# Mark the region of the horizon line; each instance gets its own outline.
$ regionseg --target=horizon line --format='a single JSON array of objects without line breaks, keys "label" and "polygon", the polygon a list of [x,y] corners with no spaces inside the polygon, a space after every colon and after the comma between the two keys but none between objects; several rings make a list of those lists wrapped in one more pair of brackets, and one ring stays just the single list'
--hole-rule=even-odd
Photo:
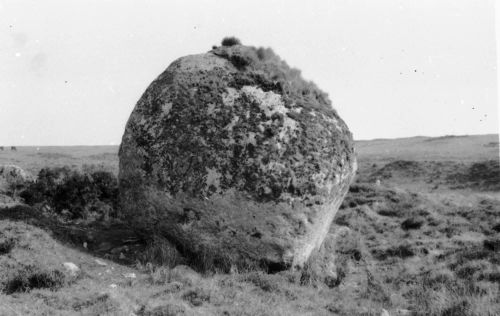
[{"label": "horizon line", "polygon": [[[403,137],[388,138],[380,137],[382,138],[362,139],[352,139],[356,142],[365,141],[371,141],[394,140],[402,139],[419,138],[433,138],[456,137],[460,137],[483,136],[490,136],[495,135],[499,138],[499,133],[489,133],[485,134],[464,134],[458,135],[452,134],[448,134],[437,136],[429,136],[419,135]],[[108,146],[120,146],[121,142],[120,144],[93,144],[61,145],[3,145],[4,148],[15,147],[85,147]]]}]

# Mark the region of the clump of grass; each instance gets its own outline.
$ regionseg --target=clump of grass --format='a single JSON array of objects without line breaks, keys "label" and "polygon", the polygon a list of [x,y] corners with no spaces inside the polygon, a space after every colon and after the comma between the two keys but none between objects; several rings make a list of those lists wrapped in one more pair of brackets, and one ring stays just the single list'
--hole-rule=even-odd
[{"label": "clump of grass", "polygon": [[412,230],[419,229],[423,226],[424,222],[424,219],[420,217],[411,217],[409,218],[408,218],[401,223],[401,228],[404,230]]},{"label": "clump of grass", "polygon": [[499,283],[500,285],[500,271],[487,271],[485,272],[481,272],[478,276],[478,280],[485,280],[491,282]]},{"label": "clump of grass", "polygon": [[454,258],[449,265],[453,269],[466,263],[470,261],[477,260],[487,260],[495,264],[500,264],[500,254],[493,252],[489,250],[478,247],[469,247],[464,249],[454,254]]},{"label": "clump of grass", "polygon": [[386,304],[390,302],[390,297],[388,293],[387,289],[380,280],[379,277],[370,271],[370,269],[366,267],[365,269],[367,280],[366,287],[365,291],[362,296],[376,302],[386,303]]},{"label": "clump of grass", "polygon": [[139,259],[143,264],[152,263],[156,265],[166,266],[171,268],[184,263],[184,259],[174,245],[164,238],[156,236],[154,236],[147,244],[144,250],[139,257]]},{"label": "clump of grass", "polygon": [[14,239],[12,238],[8,238],[6,239],[0,240],[0,255],[4,255],[10,253],[13,248],[14,248],[16,243]]},{"label": "clump of grass", "polygon": [[175,304],[165,304],[163,305],[158,306],[151,308],[146,308],[144,305],[143,307],[138,313],[139,316],[171,316],[184,315],[186,310],[183,306]]},{"label": "clump of grass", "polygon": [[19,270],[14,276],[7,280],[3,288],[3,292],[8,295],[19,292],[28,292],[34,289],[44,288],[53,290],[57,290],[65,284],[65,276],[60,270],[45,271],[33,266],[28,266]]},{"label": "clump of grass", "polygon": [[378,209],[377,213],[380,215],[390,217],[398,217],[402,216],[400,210],[394,208],[390,208],[388,207],[386,208],[382,208]]},{"label": "clump of grass", "polygon": [[169,282],[176,281],[176,282],[180,282],[188,286],[191,286],[200,282],[201,276],[195,271],[189,267],[185,265],[180,265],[169,271]]},{"label": "clump of grass", "polygon": [[165,285],[165,284],[170,282],[170,272],[168,268],[162,267],[154,267],[153,265],[149,264],[148,263],[147,267],[151,284],[158,285]]},{"label": "clump of grass", "polygon": [[495,232],[500,232],[500,223],[495,224],[493,227],[492,225],[492,230],[497,231]]},{"label": "clump of grass", "polygon": [[109,294],[105,293],[107,294],[102,294],[94,295],[91,297],[87,299],[75,302],[72,306],[75,311],[80,311],[89,307],[102,304],[105,304],[110,298]]},{"label": "clump of grass", "polygon": [[357,183],[350,186],[349,191],[342,204],[340,208],[352,208],[358,206],[372,203],[378,201],[378,197],[379,193],[376,186],[366,183]]},{"label": "clump of grass", "polygon": [[349,238],[343,238],[338,242],[336,252],[339,254],[346,256],[355,261],[359,261],[363,259],[363,252],[361,243],[360,238],[358,234],[354,235]]},{"label": "clump of grass", "polygon": [[280,287],[280,283],[276,276],[267,274],[263,272],[257,271],[253,271],[255,272],[250,272],[242,276],[242,281],[247,282],[253,284],[261,289],[266,292],[275,292],[279,291]]},{"label": "clump of grass", "polygon": [[417,255],[415,250],[411,245],[407,244],[402,244],[384,249],[373,249],[372,253],[376,259],[381,260],[385,260],[391,257],[398,257],[404,259]]},{"label": "clump of grass", "polygon": [[457,268],[455,272],[457,277],[462,279],[473,278],[475,273],[480,271],[484,269],[485,268],[481,261],[471,261],[473,262],[468,262],[461,266]]},{"label": "clump of grass", "polygon": [[500,238],[494,238],[490,239],[484,240],[483,245],[485,249],[492,251],[500,251]]},{"label": "clump of grass", "polygon": [[206,302],[210,301],[210,293],[204,289],[200,288],[195,288],[197,289],[189,290],[182,295],[182,299],[189,302],[191,305],[195,306],[199,306],[203,305],[204,302]]}]

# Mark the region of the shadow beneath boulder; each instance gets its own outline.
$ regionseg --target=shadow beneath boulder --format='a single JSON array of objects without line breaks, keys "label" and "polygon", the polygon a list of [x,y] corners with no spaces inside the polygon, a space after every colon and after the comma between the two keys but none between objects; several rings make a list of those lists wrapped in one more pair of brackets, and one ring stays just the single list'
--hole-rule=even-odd
[{"label": "shadow beneath boulder", "polygon": [[138,236],[134,230],[127,223],[117,220],[110,220],[106,222],[78,223],[67,221],[63,221],[54,216],[48,216],[34,207],[22,204],[19,204],[14,206],[5,208],[0,208],[0,220],[21,221],[40,228],[50,233],[57,240],[65,244],[98,257],[105,258],[116,262],[120,264],[134,264],[147,245],[147,241]]}]

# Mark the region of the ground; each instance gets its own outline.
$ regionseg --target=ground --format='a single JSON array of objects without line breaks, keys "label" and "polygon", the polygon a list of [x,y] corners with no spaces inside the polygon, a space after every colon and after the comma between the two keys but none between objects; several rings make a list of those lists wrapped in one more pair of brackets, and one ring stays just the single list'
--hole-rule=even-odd
[{"label": "ground", "polygon": [[[37,208],[21,205],[5,207],[0,212],[0,315],[382,315],[386,311],[391,315],[500,315],[500,181],[498,135],[452,136],[436,138],[417,137],[393,140],[359,141],[356,145],[359,167],[357,178],[336,217],[330,232],[336,236],[335,250],[337,279],[327,285],[308,273],[288,272],[269,274],[258,272],[233,271],[229,273],[196,272],[181,264],[185,263],[176,251],[158,241],[146,244],[122,222],[87,223],[56,218]],[[18,147],[18,152],[0,151],[0,164],[16,164],[35,174],[43,167],[67,165],[79,169],[85,164],[99,164],[112,172],[117,173],[117,147]],[[68,263],[77,265],[74,271]]]}]

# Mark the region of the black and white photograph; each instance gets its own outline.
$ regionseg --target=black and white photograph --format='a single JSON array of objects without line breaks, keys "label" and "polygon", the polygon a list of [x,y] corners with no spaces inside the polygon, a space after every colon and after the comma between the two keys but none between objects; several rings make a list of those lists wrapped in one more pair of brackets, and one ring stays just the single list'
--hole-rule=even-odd
[{"label": "black and white photograph", "polygon": [[264,316],[500,316],[500,226],[499,65],[500,3],[494,0],[147,0],[0,0],[0,316],[76,315],[171,316],[181,315]]}]

